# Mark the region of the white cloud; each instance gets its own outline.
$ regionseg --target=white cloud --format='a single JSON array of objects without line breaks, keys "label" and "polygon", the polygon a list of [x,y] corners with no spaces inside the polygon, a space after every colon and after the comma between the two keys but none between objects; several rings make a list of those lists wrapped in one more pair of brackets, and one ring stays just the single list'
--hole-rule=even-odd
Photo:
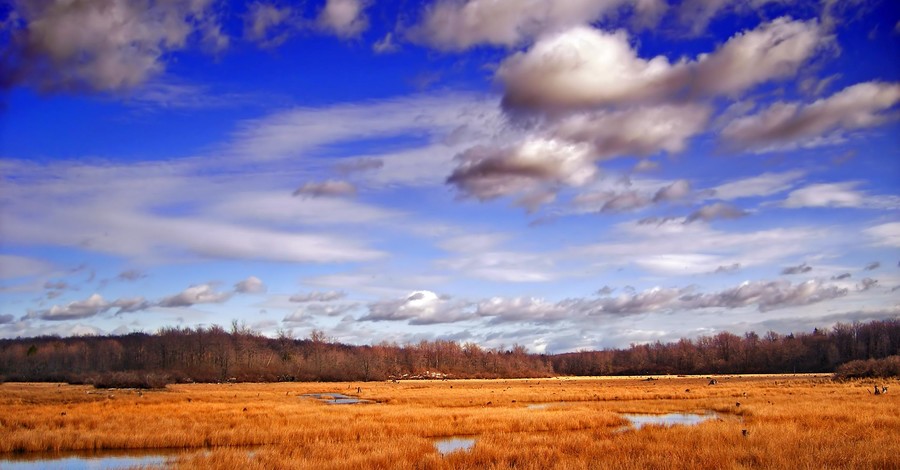
[{"label": "white cloud", "polygon": [[135,269],[131,269],[124,271],[120,272],[116,277],[117,280],[124,281],[136,281],[143,278],[147,277],[147,274],[142,271]]},{"label": "white cloud", "polygon": [[900,248],[900,222],[891,222],[870,227],[863,230],[866,235],[873,239],[875,245]]},{"label": "white cloud", "polygon": [[442,50],[464,50],[480,44],[489,44],[497,46],[516,46],[542,33],[577,25],[590,23],[602,17],[620,12],[623,6],[630,6],[640,24],[653,24],[667,8],[665,2],[660,0],[576,0],[564,1],[524,0],[472,0],[464,1],[438,0],[425,8],[420,23],[409,31],[410,38],[417,42],[426,44]]},{"label": "white cloud", "polygon": [[474,147],[456,157],[460,164],[448,178],[447,182],[456,186],[463,194],[485,200],[520,193],[542,192],[555,185],[583,186],[592,180],[597,170],[591,156],[590,146],[582,144],[573,144],[558,140],[530,139],[516,146],[504,148]]},{"label": "white cloud", "polygon": [[13,82],[26,83],[45,90],[68,90],[85,88],[98,91],[116,91],[136,87],[165,69],[165,54],[187,48],[190,35],[199,31],[208,45],[217,50],[227,46],[227,41],[211,13],[211,2],[206,0],[175,0],[163,2],[138,2],[127,0],[82,1],[53,0],[39,2],[15,1],[13,7],[22,20],[11,41],[12,51],[17,57],[15,69],[9,71]]},{"label": "white cloud", "polygon": [[383,222],[387,223],[402,219],[406,214],[397,211],[343,198],[302,198],[292,197],[289,191],[248,191],[244,192],[234,192],[226,196],[209,208],[210,214],[230,220],[249,222],[269,222],[281,224],[306,225],[375,224]]},{"label": "white cloud", "polygon": [[53,270],[53,266],[48,262],[28,257],[0,253],[0,280],[12,279],[36,276],[49,273]]},{"label": "white cloud", "polygon": [[781,173],[764,173],[760,175],[731,181],[720,185],[713,188],[713,196],[718,199],[725,200],[731,200],[752,197],[761,197],[768,196],[784,192],[794,187],[797,181],[806,174],[801,170],[794,170]]},{"label": "white cloud", "polygon": [[593,193],[581,195],[575,198],[574,202],[583,206],[603,202],[598,212],[621,212],[634,210],[642,208],[650,204],[652,200],[634,189],[617,193]]},{"label": "white cloud", "polygon": [[133,298],[124,298],[118,299],[110,303],[110,307],[117,308],[116,315],[124,313],[131,313],[145,310],[155,306],[142,297],[135,297]]},{"label": "white cloud", "polygon": [[683,98],[686,93],[699,96],[736,95],[768,81],[783,79],[795,75],[800,67],[831,41],[815,21],[795,21],[788,18],[781,18],[760,25],[757,29],[736,34],[713,53],[700,55],[694,62],[684,59],[674,62],[663,56],[647,59],[641,58],[631,44],[625,31],[607,32],[585,26],[579,26],[542,37],[529,50],[509,56],[497,70],[496,77],[505,87],[504,103],[509,107],[549,111],[665,101]]},{"label": "white cloud", "polygon": [[682,179],[674,182],[673,183],[662,188],[657,191],[653,198],[653,203],[675,201],[683,199],[690,195],[692,192],[690,183],[686,180]]},{"label": "white cloud", "polygon": [[472,318],[474,314],[467,302],[455,301],[439,296],[433,292],[425,290],[420,290],[411,293],[403,299],[373,302],[368,305],[368,314],[362,317],[360,321],[387,321],[408,320],[411,325],[423,325],[456,322]]},{"label": "white cloud", "polygon": [[812,271],[813,268],[809,266],[805,263],[794,266],[789,266],[782,269],[781,272],[782,275],[789,275],[804,274],[808,272]]},{"label": "white cloud", "polygon": [[386,54],[394,52],[400,49],[394,40],[393,33],[389,32],[382,39],[375,42],[372,46],[372,50],[377,54]]},{"label": "white cloud", "polygon": [[504,233],[472,233],[463,235],[458,235],[438,241],[437,246],[451,253],[451,257],[436,260],[437,267],[453,270],[467,277],[503,283],[517,283],[546,282],[558,278],[560,274],[556,270],[552,256],[542,253],[534,253],[506,250],[503,245],[509,240],[510,236]]},{"label": "white cloud", "polygon": [[736,308],[756,304],[759,311],[763,312],[778,309],[813,304],[845,296],[849,293],[847,289],[828,284],[815,280],[811,280],[796,284],[785,281],[761,282],[746,282],[737,287],[729,289],[713,294],[698,295],[680,299],[687,305],[693,308],[713,308],[717,307]]},{"label": "white cloud", "polygon": [[[674,153],[685,149],[689,138],[700,131],[708,120],[711,110],[706,105],[679,105],[642,106],[617,110],[574,113],[562,118],[549,120],[513,144],[492,144],[472,147],[456,156],[458,165],[447,180],[465,195],[475,197],[483,201],[505,196],[519,195],[516,203],[532,211],[555,200],[558,191],[565,187],[584,187],[593,181],[598,173],[597,162],[605,159],[629,155],[644,156],[664,151]],[[632,192],[603,195],[604,201],[610,201],[605,210],[633,209],[648,204]]]},{"label": "white cloud", "polygon": [[498,282],[513,283],[547,282],[558,278],[562,275],[556,271],[553,260],[544,255],[537,253],[527,253],[508,251],[488,250],[486,251],[470,251],[456,257],[438,260],[436,265],[455,271],[461,272],[470,277]]},{"label": "white cloud", "polygon": [[355,293],[363,293],[382,298],[393,298],[407,295],[418,286],[422,286],[426,289],[433,289],[447,282],[448,278],[442,275],[437,275],[422,271],[418,272],[408,271],[401,273],[389,271],[380,267],[373,267],[366,270],[355,272],[347,272],[307,277],[303,279],[303,284],[333,290],[349,290]]},{"label": "white cloud", "polygon": [[356,194],[357,188],[351,183],[346,181],[334,180],[319,182],[307,182],[294,191],[293,196],[314,197],[333,197],[352,196]]},{"label": "white cloud", "polygon": [[578,213],[611,213],[632,211],[642,209],[657,204],[690,200],[694,195],[689,182],[685,180],[668,181],[644,178],[624,177],[617,177],[607,174],[591,184],[587,189],[574,197],[571,202],[572,206],[571,212]]},{"label": "white cloud", "polygon": [[811,185],[792,191],[782,205],[789,208],[810,207],[858,207],[863,204],[864,196],[861,192],[853,190],[860,184],[857,182],[847,182],[843,183],[817,184]]},{"label": "white cloud", "polygon": [[145,83],[140,87],[121,95],[124,103],[137,109],[157,111],[178,109],[189,110],[230,108],[234,107],[258,105],[260,101],[259,97],[249,94],[225,92],[220,89],[214,89],[207,85],[200,85],[181,80],[166,77],[153,79]]},{"label": "white cloud", "polygon": [[348,38],[355,37],[359,35],[368,28],[368,19],[365,13],[365,9],[368,5],[367,0],[326,0],[326,4],[321,11],[317,19],[317,24],[324,30],[343,38]]},{"label": "white cloud", "polygon": [[[456,129],[471,127],[483,132],[498,127],[500,120],[500,111],[495,101],[477,95],[460,93],[445,93],[433,95],[417,95],[360,103],[342,103],[320,108],[300,107],[271,114],[262,118],[243,122],[227,151],[254,160],[268,160],[300,156],[310,151],[332,144],[351,141],[413,135],[428,137],[438,143]],[[385,167],[381,171],[388,171],[389,161],[383,158]],[[353,155],[357,157],[379,157],[379,155]]]},{"label": "white cloud", "polygon": [[662,56],[647,60],[640,58],[632,47],[625,31],[609,33],[585,26],[580,26],[541,38],[527,51],[514,54],[503,61],[496,73],[496,77],[505,87],[504,104],[518,108],[576,108],[655,101],[667,98],[685,87],[689,79],[684,62],[674,64]]},{"label": "white cloud", "polygon": [[864,267],[864,271],[870,271],[875,270],[881,267],[881,263],[876,261],[877,262],[872,262],[868,264]]},{"label": "white cloud", "polygon": [[[7,201],[16,201],[4,213],[4,222],[0,227],[0,237],[11,242],[23,244],[47,243],[118,255],[137,261],[159,261],[174,258],[258,259],[309,262],[327,262],[375,259],[385,255],[343,235],[317,232],[308,228],[301,230],[297,226],[323,223],[323,218],[310,217],[288,229],[283,224],[292,214],[284,212],[284,207],[296,207],[295,215],[315,210],[316,203],[291,198],[288,191],[284,191],[280,210],[266,202],[255,207],[231,199],[231,195],[243,194],[247,187],[251,195],[257,195],[256,186],[269,186],[282,177],[288,184],[291,175],[245,173],[239,181],[207,172],[195,176],[191,159],[178,163],[152,163],[122,166],[99,163],[65,163],[37,166],[23,162],[7,161],[3,197]],[[186,213],[171,214],[170,207],[189,208]],[[273,219],[275,213],[282,214],[280,219]],[[376,210],[371,217],[381,217]]]},{"label": "white cloud", "polygon": [[729,7],[734,7],[748,2],[738,2],[731,0],[684,0],[678,7],[675,13],[680,23],[693,35],[698,35],[706,29],[710,21]]},{"label": "white cloud", "polygon": [[350,174],[354,173],[378,170],[384,167],[384,161],[378,158],[354,158],[352,159],[343,160],[335,164],[335,169],[342,174]]},{"label": "white cloud", "polygon": [[461,253],[466,253],[487,251],[495,248],[501,243],[509,238],[509,235],[501,233],[476,233],[474,234],[467,234],[455,236],[444,240],[438,243],[438,246],[446,250]]},{"label": "white cloud", "polygon": [[308,323],[313,321],[317,318],[324,317],[340,317],[348,314],[357,309],[359,305],[355,303],[336,304],[316,303],[308,304],[286,316],[283,320],[286,323]]},{"label": "white cloud", "polygon": [[653,161],[648,159],[642,159],[634,166],[633,171],[636,172],[649,172],[654,171],[659,169],[660,167],[659,163]]},{"label": "white cloud", "polygon": [[38,319],[50,321],[63,321],[93,317],[113,309],[117,309],[116,314],[137,312],[153,306],[142,297],[118,299],[112,302],[108,302],[99,294],[94,293],[85,300],[74,301],[62,306],[55,305],[45,310],[29,310],[25,318],[30,319]]},{"label": "white cloud", "polygon": [[709,221],[717,219],[734,219],[746,216],[748,212],[733,205],[720,202],[704,206],[691,213],[686,219],[684,223],[690,223],[698,220]]},{"label": "white cloud", "polygon": [[848,289],[813,280],[795,284],[785,281],[765,281],[745,282],[737,286],[710,293],[693,293],[688,289],[681,289],[656,287],[640,292],[623,294],[616,296],[606,296],[595,299],[571,299],[560,303],[571,311],[589,315],[625,315],[644,314],[654,312],[682,312],[716,308],[737,309],[753,306],[760,312],[814,304],[843,297],[848,294]]},{"label": "white cloud", "polygon": [[680,290],[676,289],[655,287],[642,292],[630,294],[626,293],[616,296],[606,296],[594,300],[584,299],[567,300],[565,303],[570,309],[592,315],[606,314],[613,315],[619,315],[638,314],[670,309],[681,294]]},{"label": "white cloud", "polygon": [[634,260],[634,264],[653,273],[663,273],[675,275],[679,274],[686,275],[706,273],[712,270],[711,267],[725,259],[715,254],[695,253],[665,253],[648,256],[639,256]]},{"label": "white cloud", "polygon": [[65,320],[80,319],[94,316],[109,309],[109,304],[98,294],[93,294],[85,300],[71,302],[64,306],[55,305],[49,309],[44,311],[29,311],[28,318],[37,318],[56,321],[61,320]]},{"label": "white cloud", "polygon": [[258,2],[250,4],[244,18],[244,36],[251,41],[256,42],[265,47],[270,47],[279,45],[287,39],[287,33],[283,32],[272,37],[271,30],[275,29],[286,22],[293,15],[293,10],[289,7],[279,7],[275,5]]},{"label": "white cloud", "polygon": [[508,322],[519,322],[552,323],[570,318],[570,312],[562,305],[548,302],[543,299],[528,297],[511,298],[496,297],[476,303],[476,315],[483,317],[491,317],[491,323],[497,324]]},{"label": "white cloud", "polygon": [[857,291],[867,291],[876,288],[878,284],[878,280],[870,278],[865,278],[861,280],[861,283],[857,287]]},{"label": "white cloud", "polygon": [[161,299],[158,304],[161,307],[169,308],[176,307],[189,307],[198,304],[221,303],[227,301],[233,295],[229,292],[217,292],[212,284],[199,284],[201,285],[192,286],[177,294]]},{"label": "white cloud", "polygon": [[722,138],[733,147],[763,152],[801,147],[812,147],[842,140],[847,132],[881,125],[891,119],[891,115],[883,113],[900,102],[900,83],[866,82],[848,87],[837,93],[809,104],[801,104],[794,102],[778,102],[755,114],[735,119],[722,130]]},{"label": "white cloud", "polygon": [[342,299],[346,297],[346,293],[342,291],[322,291],[318,292],[310,292],[306,294],[298,294],[292,295],[289,299],[290,302],[297,303],[320,302],[329,302]]},{"label": "white cloud", "polygon": [[565,255],[577,259],[597,259],[609,267],[638,265],[655,274],[670,275],[700,274],[711,272],[719,266],[738,263],[747,268],[762,266],[810,254],[821,254],[826,248],[842,243],[843,232],[823,228],[805,227],[770,229],[736,233],[717,230],[706,224],[685,224],[681,219],[654,225],[634,222],[621,225],[601,243],[571,247],[565,251]]},{"label": "white cloud", "polygon": [[695,67],[692,87],[695,92],[705,95],[723,95],[734,96],[757,85],[773,80],[795,76],[802,65],[811,57],[831,44],[835,38],[826,35],[824,30],[815,20],[797,21],[787,17],[781,17],[770,22],[764,23],[754,30],[738,33],[731,38],[713,53],[701,55],[698,59]]},{"label": "white cloud", "polygon": [[625,155],[640,156],[652,155],[663,151],[673,154],[683,151],[691,137],[703,131],[709,119],[712,110],[708,106],[700,104],[680,104],[674,105],[641,106],[610,111],[598,111],[587,113],[575,113],[550,126],[550,133],[554,136],[576,142],[590,143],[594,148],[596,159],[617,157]]},{"label": "white cloud", "polygon": [[242,293],[257,294],[266,292],[267,288],[262,280],[254,276],[251,276],[239,282],[234,287],[234,291],[237,293]]},{"label": "white cloud", "polygon": [[892,210],[900,208],[900,197],[891,195],[881,196],[875,196],[856,189],[862,183],[857,181],[848,182],[814,184],[792,191],[781,205],[790,208],[815,207],[836,207],[882,209]]}]

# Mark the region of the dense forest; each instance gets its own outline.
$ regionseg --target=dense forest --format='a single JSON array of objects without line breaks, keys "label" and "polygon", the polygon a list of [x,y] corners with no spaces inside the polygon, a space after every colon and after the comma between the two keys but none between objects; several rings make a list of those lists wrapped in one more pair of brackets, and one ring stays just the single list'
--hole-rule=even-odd
[{"label": "dense forest", "polygon": [[475,344],[439,340],[400,345],[385,343],[358,347],[330,341],[322,331],[313,331],[308,338],[296,339],[283,333],[271,339],[234,322],[229,330],[222,327],[166,328],[154,334],[139,333],[117,336],[51,337],[0,339],[0,381],[53,381],[117,385],[156,386],[174,382],[279,381],[362,381],[416,378],[506,378],[563,375],[626,375],[832,372],[843,363],[882,359],[900,354],[900,318],[867,323],[839,324],[828,331],[817,330],[807,333],[783,335],[771,331],[762,336],[752,332],[741,336],[726,332],[677,342],[633,345],[629,348],[547,355],[530,353],[519,344],[507,349],[487,349]]}]

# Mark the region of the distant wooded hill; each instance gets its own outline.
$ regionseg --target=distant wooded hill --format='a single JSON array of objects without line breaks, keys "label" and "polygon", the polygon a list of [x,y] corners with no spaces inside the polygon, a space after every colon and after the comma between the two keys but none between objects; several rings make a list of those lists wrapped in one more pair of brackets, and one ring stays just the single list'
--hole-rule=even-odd
[{"label": "distant wooded hill", "polygon": [[230,331],[222,327],[166,328],[154,334],[136,333],[121,336],[45,337],[0,340],[0,379],[8,381],[53,381],[115,385],[152,386],[173,382],[278,381],[362,381],[413,378],[511,378],[562,375],[633,375],[833,372],[839,365],[853,361],[880,359],[900,354],[900,318],[866,323],[838,324],[828,331],[815,330],[807,333],[785,335],[769,332],[762,336],[752,332],[741,336],[725,332],[692,340],[636,345],[623,349],[555,354],[532,354],[519,344],[507,349],[486,349],[472,343],[461,344],[450,341],[424,341],[414,344],[346,345],[330,341],[322,331],[313,331],[309,338],[295,339],[284,334],[272,339],[233,322]]}]

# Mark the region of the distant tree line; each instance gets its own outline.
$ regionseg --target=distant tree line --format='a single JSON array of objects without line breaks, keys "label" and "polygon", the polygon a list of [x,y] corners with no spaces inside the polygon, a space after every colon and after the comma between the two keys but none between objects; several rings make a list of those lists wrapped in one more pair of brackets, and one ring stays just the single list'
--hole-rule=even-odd
[{"label": "distant tree line", "polygon": [[770,331],[761,337],[756,332],[749,332],[741,336],[726,332],[710,336],[703,336],[694,340],[682,339],[676,342],[633,345],[629,349],[579,352],[555,355],[551,357],[554,373],[565,375],[613,375],[790,373],[834,372],[839,365],[852,361],[884,358],[900,354],[900,318],[866,323],[838,323],[829,332],[817,329],[810,333],[783,335]]},{"label": "distant tree line", "polygon": [[441,340],[401,345],[385,343],[363,346],[352,346],[330,341],[322,331],[316,329],[306,339],[296,339],[283,332],[272,339],[234,322],[230,331],[220,326],[189,328],[164,328],[154,334],[136,333],[115,336],[43,337],[0,340],[0,377],[7,381],[58,381],[74,383],[99,383],[111,386],[118,384],[151,388],[158,383],[185,382],[362,381],[416,378],[502,378],[551,376],[553,372],[548,357],[528,353],[524,347],[516,346],[508,350],[483,348],[473,343],[462,344]]},{"label": "distant tree line", "polygon": [[562,375],[616,375],[834,372],[839,365],[858,360],[874,371],[870,361],[900,355],[900,320],[894,319],[867,323],[839,324],[828,331],[783,335],[768,331],[763,338],[752,332],[742,336],[726,333],[675,342],[634,345],[628,348],[549,355],[528,353],[524,347],[486,349],[476,344],[439,340],[400,345],[394,343],[360,346],[342,344],[329,340],[323,332],[315,329],[308,338],[296,339],[282,331],[273,339],[234,322],[229,331],[220,326],[188,328],[164,328],[154,334],[138,333],[111,336],[43,337],[0,340],[0,381],[55,381],[112,386],[154,387],[174,382],[362,381],[416,378],[508,378]]}]

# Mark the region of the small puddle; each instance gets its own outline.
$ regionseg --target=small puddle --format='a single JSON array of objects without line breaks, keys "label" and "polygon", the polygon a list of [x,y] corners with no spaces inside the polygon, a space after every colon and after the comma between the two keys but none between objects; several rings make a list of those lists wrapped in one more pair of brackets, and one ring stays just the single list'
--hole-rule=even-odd
[{"label": "small puddle", "polygon": [[155,450],[151,451],[130,451],[74,452],[40,452],[9,455],[0,455],[0,468],[16,470],[36,470],[40,469],[63,470],[81,469],[88,470],[101,470],[123,469],[139,467],[147,467],[166,468],[178,456],[185,452],[180,450],[165,451]]},{"label": "small puddle", "polygon": [[467,451],[472,449],[475,445],[476,439],[471,437],[451,437],[449,438],[444,438],[436,439],[434,442],[435,447],[441,455],[446,455],[458,451]]},{"label": "small puddle", "polygon": [[312,393],[301,395],[304,397],[316,399],[324,403],[338,405],[342,404],[345,405],[365,403],[371,403],[371,400],[367,400],[349,396],[338,393]]},{"label": "small puddle", "polygon": [[[635,429],[639,429],[645,426],[650,426],[654,425],[670,427],[668,426],[683,425],[688,426],[697,425],[705,421],[716,418],[718,415],[714,413],[699,414],[689,413],[670,413],[668,414],[622,414],[624,418],[630,421],[631,426]],[[630,427],[626,427],[621,430],[624,431],[630,429]]]}]

